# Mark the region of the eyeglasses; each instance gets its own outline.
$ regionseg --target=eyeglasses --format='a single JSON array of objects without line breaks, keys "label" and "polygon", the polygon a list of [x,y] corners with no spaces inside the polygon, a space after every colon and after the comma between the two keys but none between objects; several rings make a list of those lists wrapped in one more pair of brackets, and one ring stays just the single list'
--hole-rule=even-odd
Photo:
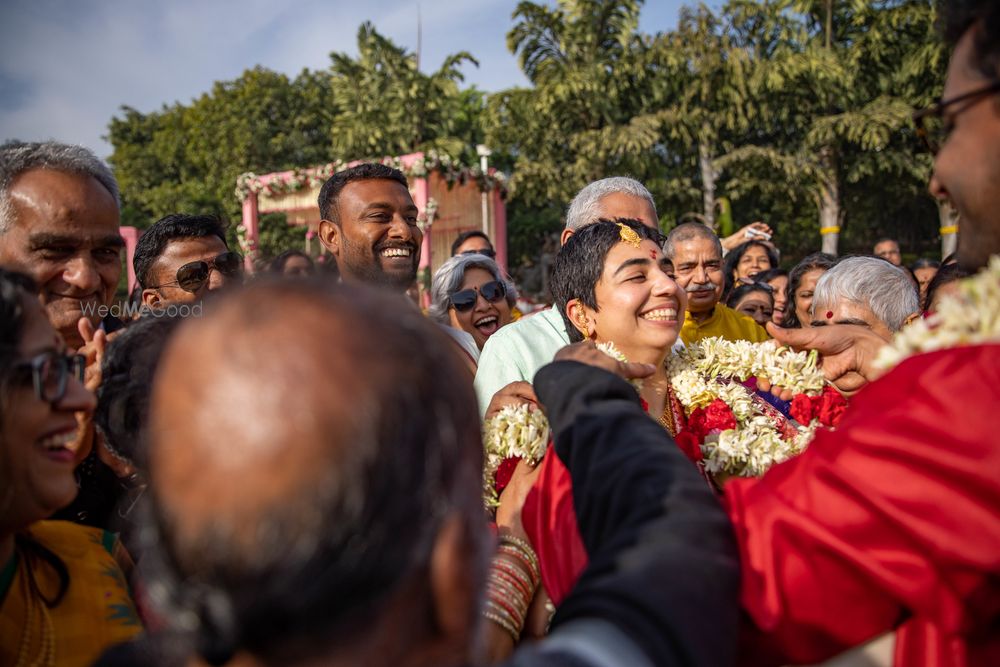
[{"label": "eyeglasses", "polygon": [[61,400],[65,395],[70,374],[79,381],[83,382],[86,363],[86,358],[82,355],[68,355],[52,351],[47,351],[36,356],[31,359],[15,364],[13,368],[15,372],[22,372],[26,376],[30,374],[35,393],[39,400],[55,403]]},{"label": "eyeglasses", "polygon": [[[912,117],[915,124],[918,137],[922,140],[927,150],[932,154],[936,155],[940,148],[947,139],[953,124],[950,119],[946,124],[944,114],[946,109],[961,102],[977,100],[980,98],[995,92],[1000,92],[1000,79],[986,86],[957,96],[947,100],[942,100],[914,113]],[[971,104],[961,110],[968,109]],[[958,110],[952,116],[956,115]]]},{"label": "eyeglasses", "polygon": [[182,265],[176,272],[176,281],[148,287],[153,288],[170,287],[175,286],[192,293],[196,292],[203,287],[208,280],[212,269],[216,270],[226,277],[236,277],[242,274],[243,257],[237,253],[227,251],[214,258],[211,262],[197,261]]},{"label": "eyeglasses", "polygon": [[496,253],[494,249],[490,248],[485,248],[483,249],[462,251],[459,255],[473,255],[477,254],[485,256],[491,259],[496,259]]},{"label": "eyeglasses", "polygon": [[459,312],[467,312],[473,309],[478,299],[478,295],[482,295],[489,303],[495,303],[506,297],[506,287],[501,281],[490,281],[482,285],[477,289],[469,289],[460,291],[453,294],[449,299],[452,306]]}]

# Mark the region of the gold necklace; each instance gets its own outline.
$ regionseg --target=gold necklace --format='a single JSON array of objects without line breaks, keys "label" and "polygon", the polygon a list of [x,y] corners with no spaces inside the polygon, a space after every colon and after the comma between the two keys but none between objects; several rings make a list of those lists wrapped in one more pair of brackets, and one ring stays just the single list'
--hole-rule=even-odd
[{"label": "gold necklace", "polygon": [[661,415],[658,420],[662,427],[673,437],[677,435],[678,429],[677,421],[676,399],[672,388],[668,382],[665,398],[664,407]]},{"label": "gold necklace", "polygon": [[[21,552],[21,563],[18,576],[22,578],[22,585],[25,597],[25,622],[18,653],[17,667],[55,667],[55,633],[51,615],[35,580],[31,567],[32,560],[27,553]],[[36,624],[40,628],[39,651],[35,659],[31,660],[28,655],[34,643],[33,629]]]}]

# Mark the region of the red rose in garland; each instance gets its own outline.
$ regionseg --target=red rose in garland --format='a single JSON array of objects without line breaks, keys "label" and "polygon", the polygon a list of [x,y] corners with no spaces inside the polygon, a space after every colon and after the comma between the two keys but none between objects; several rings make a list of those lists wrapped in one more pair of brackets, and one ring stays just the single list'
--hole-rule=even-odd
[{"label": "red rose in garland", "polygon": [[498,498],[509,483],[516,468],[522,457],[510,457],[503,460],[497,469],[494,477],[495,481],[495,487]]},{"label": "red rose in garland", "polygon": [[811,421],[813,417],[813,403],[812,398],[804,394],[798,394],[793,397],[789,411],[789,413],[794,420],[803,425],[808,425]]},{"label": "red rose in garland", "polygon": [[721,399],[714,399],[708,406],[705,411],[705,426],[708,432],[715,431],[723,431],[737,428],[737,421],[732,410],[726,402]]},{"label": "red rose in garland", "polygon": [[813,399],[818,403],[816,412],[819,420],[822,425],[828,427],[836,427],[839,423],[847,407],[847,400],[834,388],[830,386],[825,386],[822,395]]},{"label": "red rose in garland", "polygon": [[684,429],[677,434],[674,439],[678,447],[692,462],[697,463],[703,460],[699,438],[692,432],[688,429]]}]

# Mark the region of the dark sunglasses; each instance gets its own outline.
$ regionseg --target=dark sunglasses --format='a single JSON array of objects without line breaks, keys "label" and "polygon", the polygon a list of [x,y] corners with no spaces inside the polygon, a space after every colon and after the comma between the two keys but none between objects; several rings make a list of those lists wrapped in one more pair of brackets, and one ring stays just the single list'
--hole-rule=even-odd
[{"label": "dark sunglasses", "polygon": [[474,250],[467,250],[460,253],[462,255],[473,255],[477,254],[485,256],[491,259],[495,259],[496,255],[496,251],[490,248],[484,248],[486,249]]},{"label": "dark sunglasses", "polygon": [[506,287],[501,281],[490,281],[479,287],[478,290],[472,289],[463,290],[455,293],[448,299],[457,312],[468,312],[474,308],[478,299],[478,295],[482,295],[489,303],[495,303],[506,297]]},{"label": "dark sunglasses", "polygon": [[952,123],[944,123],[944,113],[947,108],[962,102],[975,100],[995,92],[1000,92],[1000,79],[983,87],[954,97],[947,100],[942,100],[913,113],[912,117],[916,127],[916,133],[930,153],[936,155],[940,148],[947,139],[951,129]]},{"label": "dark sunglasses", "polygon": [[177,270],[176,281],[148,287],[153,288],[170,287],[175,286],[192,293],[197,292],[209,279],[211,270],[215,269],[227,277],[236,277],[242,274],[243,257],[237,253],[227,251],[214,258],[211,262],[197,261],[183,265]]},{"label": "dark sunglasses", "polygon": [[79,381],[83,382],[86,363],[86,358],[82,355],[69,355],[53,351],[47,351],[28,360],[17,363],[12,367],[15,372],[23,374],[23,380],[31,379],[35,393],[39,400],[55,403],[61,400],[65,395],[70,374]]}]

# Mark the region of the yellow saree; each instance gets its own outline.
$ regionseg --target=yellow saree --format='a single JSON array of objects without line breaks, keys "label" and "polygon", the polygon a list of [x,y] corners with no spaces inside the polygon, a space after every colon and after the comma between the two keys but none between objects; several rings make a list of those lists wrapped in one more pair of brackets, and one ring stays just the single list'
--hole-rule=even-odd
[{"label": "yellow saree", "polygon": [[[18,540],[13,561],[3,569],[9,581],[0,576],[0,665],[88,666],[110,646],[131,639],[143,629],[131,598],[125,576],[115,553],[128,565],[127,554],[114,537],[104,531],[62,521],[41,521],[32,525]],[[59,598],[60,577],[56,567],[39,554],[38,549],[26,545],[25,537],[55,554],[64,563],[69,576],[65,593],[56,605],[47,604]]]}]

